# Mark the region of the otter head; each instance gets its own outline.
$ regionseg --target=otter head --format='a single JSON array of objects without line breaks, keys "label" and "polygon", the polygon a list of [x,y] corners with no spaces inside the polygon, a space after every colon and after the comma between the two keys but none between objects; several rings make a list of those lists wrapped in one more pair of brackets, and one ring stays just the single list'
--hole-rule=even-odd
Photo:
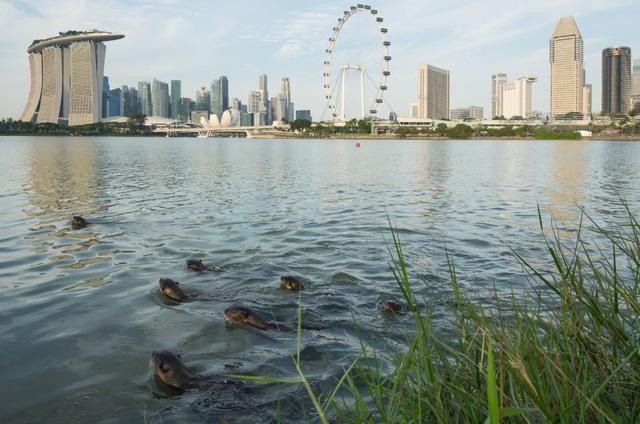
[{"label": "otter head", "polygon": [[188,372],[186,368],[178,356],[166,350],[154,351],[151,356],[150,365],[153,370],[155,376],[167,385],[182,391],[185,387],[193,378]]},{"label": "otter head", "polygon": [[380,307],[382,311],[387,312],[392,312],[398,314],[404,313],[405,309],[404,305],[401,304],[393,301],[385,301],[380,303]]},{"label": "otter head", "polygon": [[188,259],[186,262],[187,269],[188,268],[192,270],[202,272],[200,271],[205,271],[208,269],[207,268],[200,259]]},{"label": "otter head", "polygon": [[160,291],[167,297],[173,300],[178,302],[183,301],[186,297],[185,293],[182,290],[179,285],[179,283],[173,280],[165,278],[160,278],[159,283]]},{"label": "otter head", "polygon": [[282,276],[280,279],[280,287],[283,289],[291,291],[299,291],[303,289],[303,285],[300,281],[300,280],[295,277],[291,276]]},{"label": "otter head", "polygon": [[251,315],[252,314],[250,310],[246,308],[242,307],[237,307],[233,306],[235,307],[230,307],[224,310],[224,317],[226,321],[231,322],[246,323]]},{"label": "otter head", "polygon": [[71,220],[72,227],[75,229],[81,229],[87,227],[88,223],[83,217],[79,216],[73,216]]}]

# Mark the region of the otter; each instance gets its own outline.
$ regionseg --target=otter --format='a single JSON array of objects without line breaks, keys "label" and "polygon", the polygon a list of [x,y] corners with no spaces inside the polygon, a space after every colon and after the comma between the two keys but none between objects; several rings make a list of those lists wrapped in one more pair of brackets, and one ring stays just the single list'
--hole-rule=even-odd
[{"label": "otter", "polygon": [[187,259],[186,262],[186,267],[191,270],[198,272],[205,272],[210,271],[221,272],[223,268],[217,267],[211,267],[206,265],[201,261],[203,260],[195,259]]},{"label": "otter", "polygon": [[391,312],[397,314],[403,314],[405,313],[407,308],[404,304],[389,300],[388,301],[384,301],[380,303],[380,309],[385,312]]},{"label": "otter", "polygon": [[196,380],[188,371],[178,356],[166,350],[154,351],[151,356],[150,365],[154,372],[154,376],[167,385],[180,391],[184,391],[188,388],[193,386]]},{"label": "otter", "polygon": [[167,278],[161,278],[159,281],[160,292],[170,299],[179,302],[185,300],[186,296],[180,287],[178,282]]},{"label": "otter", "polygon": [[262,330],[266,330],[276,328],[276,326],[268,322],[252,310],[244,307],[237,306],[233,306],[224,310],[224,320],[231,323],[240,323],[253,326]]},{"label": "otter", "polygon": [[293,276],[288,275],[286,276],[280,276],[280,288],[285,290],[294,291],[301,291],[304,287],[302,283],[301,283],[299,279]]},{"label": "otter", "polygon": [[71,222],[72,228],[76,230],[85,228],[90,224],[81,216],[73,216],[71,220]]}]

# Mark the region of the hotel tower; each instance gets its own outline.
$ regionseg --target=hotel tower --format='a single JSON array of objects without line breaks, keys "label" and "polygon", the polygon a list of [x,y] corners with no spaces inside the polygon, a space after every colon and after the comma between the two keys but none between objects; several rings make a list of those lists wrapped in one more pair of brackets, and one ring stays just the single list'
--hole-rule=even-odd
[{"label": "hotel tower", "polygon": [[550,114],[552,119],[571,113],[583,114],[583,96],[585,81],[583,61],[583,40],[573,17],[562,17],[558,23],[550,39]]},{"label": "hotel tower", "polygon": [[28,48],[31,79],[29,97],[20,119],[24,121],[32,121],[38,123],[52,123],[67,122],[70,126],[96,123],[101,120],[102,113],[103,77],[106,48],[103,42],[123,38],[124,35],[94,30],[89,31],[69,31],[58,36],[42,40],[35,40]]}]

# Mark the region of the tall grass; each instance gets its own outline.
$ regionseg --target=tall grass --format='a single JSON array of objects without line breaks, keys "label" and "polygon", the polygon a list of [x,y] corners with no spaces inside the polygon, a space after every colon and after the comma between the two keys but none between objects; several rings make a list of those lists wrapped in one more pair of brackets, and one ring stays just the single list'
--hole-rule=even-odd
[{"label": "tall grass", "polygon": [[[605,229],[589,218],[580,227],[574,240],[566,244],[554,229],[546,236],[539,211],[540,228],[548,251],[548,266],[533,266],[522,252],[514,252],[514,256],[528,273],[531,284],[523,293],[502,298],[496,294],[496,306],[489,308],[474,304],[460,288],[454,262],[447,253],[450,282],[453,294],[451,327],[454,331],[455,338],[438,336],[430,321],[428,312],[419,307],[409,277],[398,233],[393,230],[392,263],[393,272],[412,316],[413,326],[406,351],[398,354],[391,372],[382,372],[376,353],[363,344],[360,355],[345,372],[331,393],[316,396],[300,371],[300,357],[294,358],[300,378],[297,382],[305,385],[321,421],[364,423],[499,422],[615,423],[640,422],[640,226],[625,203],[629,223],[610,229]],[[607,250],[587,241],[585,231],[608,244]]]}]

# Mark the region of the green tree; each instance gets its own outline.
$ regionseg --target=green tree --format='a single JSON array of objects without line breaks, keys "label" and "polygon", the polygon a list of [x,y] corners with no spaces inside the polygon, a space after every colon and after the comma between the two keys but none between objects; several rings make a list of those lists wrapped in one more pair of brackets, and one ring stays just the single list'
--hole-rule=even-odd
[{"label": "green tree", "polygon": [[310,120],[302,119],[295,119],[290,125],[291,130],[294,131],[299,131],[303,132],[308,130],[312,126],[312,122]]}]

